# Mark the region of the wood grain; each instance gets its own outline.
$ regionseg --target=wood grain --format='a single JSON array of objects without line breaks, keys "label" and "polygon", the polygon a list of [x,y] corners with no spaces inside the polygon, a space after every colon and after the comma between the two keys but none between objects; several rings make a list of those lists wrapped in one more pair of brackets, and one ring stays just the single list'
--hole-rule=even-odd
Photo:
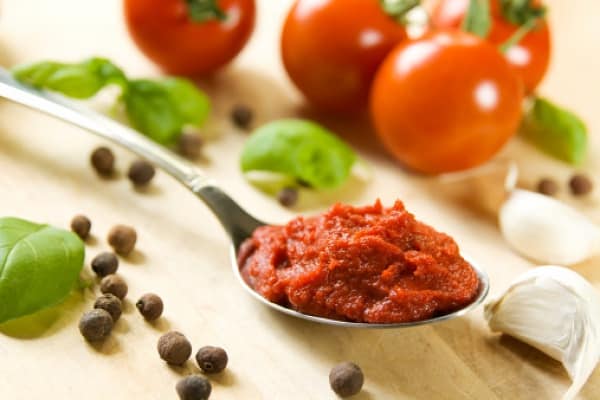
[{"label": "wood grain", "polygon": [[[171,328],[185,332],[195,349],[207,344],[222,345],[230,354],[230,369],[214,380],[214,399],[334,399],[326,377],[333,363],[350,359],[361,365],[367,377],[364,391],[355,399],[559,399],[570,383],[559,364],[519,342],[489,333],[479,309],[467,317],[434,326],[395,331],[351,330],[321,326],[279,315],[254,302],[239,287],[231,274],[226,235],[204,206],[165,174],[159,174],[150,190],[137,194],[125,179],[99,180],[87,165],[91,149],[102,142],[82,131],[3,101],[0,105],[0,212],[66,227],[74,213],[86,213],[93,221],[93,240],[89,242],[87,260],[107,247],[105,237],[112,224],[126,223],[137,227],[139,236],[138,252],[121,264],[120,272],[131,285],[125,312],[109,341],[96,347],[84,343],[76,328],[81,311],[90,308],[95,295],[91,289],[74,293],[63,305],[0,327],[0,399],[175,399],[174,384],[181,375],[197,370],[191,362],[182,368],[169,368],[159,360],[155,348],[158,337]],[[215,99],[214,117],[205,134],[211,138],[206,147],[206,159],[198,164],[258,218],[280,223],[294,215],[245,183],[238,170],[237,158],[246,134],[235,129],[225,118],[234,102],[250,103],[256,108],[258,123],[282,116],[311,115],[284,75],[278,56],[278,32],[290,0],[261,0],[258,27],[248,47],[228,70],[200,83]],[[479,212],[451,196],[447,184],[407,173],[382,152],[365,120],[324,119],[325,123],[344,135],[375,168],[375,179],[368,185],[353,182],[338,192],[317,196],[306,194],[297,212],[315,213],[337,200],[365,205],[380,197],[387,205],[399,197],[418,217],[455,236],[462,248],[490,272],[493,293],[498,293],[517,275],[533,265],[510,251],[502,240],[492,216]],[[7,65],[46,58],[76,60],[92,55],[104,55],[116,61],[134,76],[158,75],[158,71],[136,51],[124,28],[119,0],[88,1],[72,0],[5,0],[0,11],[0,63]],[[590,0],[566,1],[549,0],[555,43],[553,64],[541,92],[578,111],[588,123],[594,147],[583,169],[600,179],[600,152],[598,103],[600,60],[600,3]],[[498,158],[517,158],[525,185],[532,185],[542,174],[565,180],[573,170],[550,159],[517,139]],[[165,302],[165,316],[155,325],[142,321],[132,303],[148,290],[160,294]],[[600,222],[599,196],[575,201],[564,193],[560,196]],[[575,268],[600,288],[599,258]],[[580,399],[600,398],[600,372],[595,372],[583,391]],[[134,156],[117,148],[119,170],[123,172]]]}]

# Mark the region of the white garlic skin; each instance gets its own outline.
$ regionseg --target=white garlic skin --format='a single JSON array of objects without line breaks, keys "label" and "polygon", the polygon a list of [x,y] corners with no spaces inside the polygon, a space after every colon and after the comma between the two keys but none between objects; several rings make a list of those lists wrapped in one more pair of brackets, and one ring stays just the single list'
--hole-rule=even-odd
[{"label": "white garlic skin", "polygon": [[505,333],[530,345],[562,363],[573,381],[572,385],[564,395],[563,400],[573,399],[590,376],[600,358],[600,297],[592,285],[577,273],[567,268],[555,266],[546,266],[533,269],[517,278],[499,298],[490,301],[485,307],[485,317],[492,331]]},{"label": "white garlic skin", "polygon": [[574,265],[600,252],[600,228],[589,221],[587,217],[575,209],[552,198],[536,193],[515,188],[510,194],[500,209],[499,218],[500,229],[508,243],[519,253],[531,259],[546,264]]}]

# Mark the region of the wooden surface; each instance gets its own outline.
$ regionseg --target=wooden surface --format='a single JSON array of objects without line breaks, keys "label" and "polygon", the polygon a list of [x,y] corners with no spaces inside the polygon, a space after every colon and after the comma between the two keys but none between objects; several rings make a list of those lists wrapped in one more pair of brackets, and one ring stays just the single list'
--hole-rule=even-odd
[{"label": "wooden surface", "polygon": [[[93,291],[75,292],[64,305],[0,327],[0,399],[175,399],[174,384],[181,375],[197,369],[190,363],[184,368],[169,368],[158,358],[155,348],[159,334],[173,328],[185,333],[195,348],[207,344],[222,345],[230,354],[230,369],[213,380],[214,399],[334,399],[326,378],[332,364],[349,359],[361,365],[367,377],[363,392],[355,399],[558,399],[571,382],[559,364],[523,344],[489,333],[479,309],[464,318],[437,325],[404,330],[350,330],[316,325],[273,313],[247,296],[231,275],[226,235],[204,206],[169,177],[160,172],[149,192],[136,194],[126,179],[99,180],[88,166],[88,153],[102,141],[83,131],[2,101],[0,105],[0,214],[22,217],[66,227],[74,213],[85,213],[92,218],[94,239],[88,247],[86,261],[106,247],[105,234],[114,223],[128,223],[139,231],[138,251],[121,265],[120,271],[131,289],[124,314],[107,343],[94,348],[83,341],[77,330],[77,319],[94,301]],[[308,114],[295,91],[287,80],[279,62],[278,33],[290,0],[264,0],[260,3],[260,17],[252,41],[231,67],[201,85],[210,92],[216,104],[211,126],[204,133],[213,137],[206,146],[206,160],[198,163],[232,195],[259,218],[280,223],[294,215],[245,183],[238,170],[237,159],[245,134],[234,129],[224,117],[234,102],[247,102],[256,108],[258,123],[283,116]],[[493,218],[448,195],[447,185],[407,173],[382,152],[364,121],[322,120],[347,138],[374,167],[374,180],[366,186],[354,182],[338,192],[317,197],[306,194],[302,206],[294,212],[315,213],[336,199],[357,204],[372,203],[378,196],[388,205],[398,197],[421,219],[454,236],[462,247],[490,273],[493,293],[501,291],[510,280],[533,265],[507,249]],[[124,29],[120,0],[4,0],[0,12],[0,62],[4,65],[47,58],[75,61],[90,55],[106,55],[135,76],[150,76],[159,73],[136,50]],[[584,169],[600,178],[600,116],[598,112],[600,57],[600,3],[592,0],[562,1],[549,1],[555,42],[552,67],[541,91],[578,111],[589,124],[594,146]],[[545,174],[564,180],[573,171],[516,140],[499,156],[517,159],[525,186]],[[137,297],[147,291],[159,293],[166,303],[165,316],[155,326],[143,322],[132,305]],[[599,258],[574,267],[600,288]],[[596,371],[581,394],[581,399],[600,399],[600,371]],[[584,201],[570,201],[600,223],[598,195]],[[123,172],[133,155],[118,149],[118,168]]]}]

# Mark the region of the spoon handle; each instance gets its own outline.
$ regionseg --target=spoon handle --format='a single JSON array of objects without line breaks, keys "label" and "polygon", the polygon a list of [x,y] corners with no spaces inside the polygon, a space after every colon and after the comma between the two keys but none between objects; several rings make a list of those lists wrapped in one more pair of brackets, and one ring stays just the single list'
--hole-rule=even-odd
[{"label": "spoon handle", "polygon": [[169,174],[188,188],[204,201],[218,218],[232,238],[237,242],[238,231],[261,225],[215,185],[212,179],[205,175],[191,163],[145,137],[138,132],[94,111],[84,108],[62,96],[39,90],[23,84],[15,80],[7,70],[0,68],[0,96],[17,103],[42,112],[85,129],[99,136],[109,140],[135,153],[139,156],[149,161]]}]

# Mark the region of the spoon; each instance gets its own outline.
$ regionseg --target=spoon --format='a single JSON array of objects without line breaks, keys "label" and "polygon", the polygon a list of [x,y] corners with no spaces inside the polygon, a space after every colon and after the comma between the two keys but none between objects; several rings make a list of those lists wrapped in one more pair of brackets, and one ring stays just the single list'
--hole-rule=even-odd
[{"label": "spoon", "polygon": [[0,67],[0,96],[17,103],[42,112],[85,129],[99,136],[112,141],[135,153],[168,173],[198,196],[211,210],[228,234],[231,241],[230,251],[232,268],[238,281],[251,296],[271,308],[289,315],[314,322],[345,327],[368,328],[399,328],[427,324],[446,320],[463,315],[477,306],[483,301],[489,290],[489,279],[485,272],[471,263],[477,274],[480,283],[478,294],[471,304],[457,311],[430,319],[413,322],[384,324],[348,322],[304,314],[271,302],[264,298],[250,287],[242,277],[237,262],[237,250],[244,240],[250,237],[255,229],[267,224],[251,216],[217,186],[214,181],[198,170],[194,165],[148,139],[140,133],[98,113],[85,108],[61,96],[29,87],[14,80],[9,72]]}]

